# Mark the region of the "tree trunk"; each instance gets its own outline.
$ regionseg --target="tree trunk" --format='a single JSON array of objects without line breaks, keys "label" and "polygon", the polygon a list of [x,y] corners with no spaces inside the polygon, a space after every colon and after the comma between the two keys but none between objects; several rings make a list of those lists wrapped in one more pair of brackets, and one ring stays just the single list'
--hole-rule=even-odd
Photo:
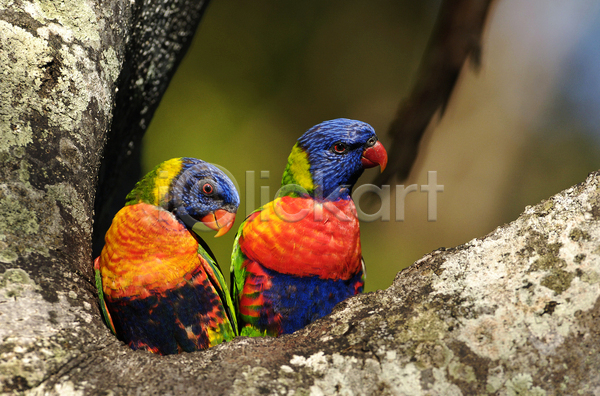
[{"label": "tree trunk", "polygon": [[31,2],[0,0],[0,276],[0,382],[3,393],[26,391],[36,394],[221,394],[344,395],[497,394],[507,395],[600,394],[600,191],[600,173],[591,174],[587,181],[526,210],[519,219],[463,246],[432,252],[398,275],[388,290],[356,296],[338,305],[334,313],[294,334],[277,338],[241,338],[205,351],[164,357],[131,350],[112,336],[100,318],[91,267],[92,209],[102,150],[109,135],[101,181],[108,192],[111,169],[122,169],[132,147],[136,145],[194,31],[206,4],[192,1],[104,1],[97,5],[89,2],[38,0]]},{"label": "tree trunk", "polygon": [[0,387],[4,392],[26,390],[44,383],[62,366],[91,346],[89,334],[104,327],[99,319],[91,263],[92,220],[96,191],[101,192],[96,201],[96,213],[106,213],[122,176],[131,165],[128,160],[133,154],[177,66],[187,49],[208,2],[191,0],[106,0],[102,1],[0,0],[0,275]]}]

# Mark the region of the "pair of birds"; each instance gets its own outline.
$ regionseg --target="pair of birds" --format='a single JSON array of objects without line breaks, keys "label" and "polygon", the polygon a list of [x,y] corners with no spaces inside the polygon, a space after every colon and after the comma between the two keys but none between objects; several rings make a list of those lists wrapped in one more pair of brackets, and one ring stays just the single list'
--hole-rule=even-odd
[{"label": "pair of birds", "polygon": [[350,195],[353,186],[365,168],[387,165],[387,154],[371,126],[363,122],[346,119],[336,119],[313,126],[294,145],[283,176],[280,196],[248,216],[240,227],[235,239],[231,267],[231,296],[214,256],[199,234],[203,226],[217,231],[217,237],[231,229],[240,199],[231,180],[214,165],[192,158],[178,158],[163,162],[141,180],[127,197],[127,204],[115,217],[105,239],[105,247],[94,263],[102,311],[110,329],[133,349],[144,349],[159,354],[171,354],[205,349],[238,336],[275,336],[293,332],[331,312],[336,303],[363,291],[365,273],[356,210]]}]

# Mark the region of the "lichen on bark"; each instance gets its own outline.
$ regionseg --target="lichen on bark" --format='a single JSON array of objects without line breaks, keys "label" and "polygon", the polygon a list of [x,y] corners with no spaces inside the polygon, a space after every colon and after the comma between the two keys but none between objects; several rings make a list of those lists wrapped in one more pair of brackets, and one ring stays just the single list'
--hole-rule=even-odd
[{"label": "lichen on bark", "polygon": [[21,391],[37,385],[74,355],[72,348],[84,342],[83,328],[89,325],[98,314],[91,286],[90,251],[93,188],[100,158],[100,152],[113,110],[115,77],[120,69],[119,55],[114,53],[103,69],[100,61],[113,45],[109,40],[100,41],[107,33],[102,14],[92,2],[6,1],[0,3],[0,125],[0,278],[0,390],[5,391]]},{"label": "lichen on bark", "polygon": [[[122,129],[143,119],[148,121],[194,33],[206,5],[206,1],[184,0],[102,1],[0,0],[0,151],[0,323],[0,392],[17,392],[43,388],[52,382],[52,393],[76,392],[80,385],[69,381],[54,383],[55,374],[100,348],[104,338],[114,340],[103,326],[99,315],[92,273],[91,243],[93,210],[96,182],[108,133],[115,122],[113,115],[117,104],[130,110],[134,116],[121,121]],[[104,155],[125,156],[130,137],[112,133],[112,145]],[[145,83],[131,100],[133,92],[127,88],[135,85],[137,72],[145,73]]]}]

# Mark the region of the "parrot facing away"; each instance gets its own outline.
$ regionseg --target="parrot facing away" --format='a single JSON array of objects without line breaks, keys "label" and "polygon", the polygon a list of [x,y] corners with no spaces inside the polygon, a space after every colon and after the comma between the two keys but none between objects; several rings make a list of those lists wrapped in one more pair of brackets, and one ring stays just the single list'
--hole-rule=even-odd
[{"label": "parrot facing away", "polygon": [[365,168],[379,166],[384,169],[387,162],[387,154],[371,126],[364,122],[346,119],[334,119],[314,126],[298,139],[291,152],[282,180],[282,187],[276,199],[252,213],[239,228],[232,253],[231,278],[232,299],[237,310],[239,331],[241,336],[276,336],[293,332],[330,313],[336,304],[363,291],[365,272],[361,252],[359,224],[354,203],[350,195],[353,187]]},{"label": "parrot facing away", "polygon": [[127,203],[116,215],[105,237],[105,246],[94,264],[100,302],[105,320],[115,335],[134,349],[143,349],[162,355],[201,350],[232,339],[238,334],[234,310],[224,278],[212,252],[198,234],[204,227],[217,231],[216,236],[221,236],[232,227],[239,202],[239,196],[231,180],[216,166],[194,158],[175,158],[160,164],[139,181],[127,197]]}]

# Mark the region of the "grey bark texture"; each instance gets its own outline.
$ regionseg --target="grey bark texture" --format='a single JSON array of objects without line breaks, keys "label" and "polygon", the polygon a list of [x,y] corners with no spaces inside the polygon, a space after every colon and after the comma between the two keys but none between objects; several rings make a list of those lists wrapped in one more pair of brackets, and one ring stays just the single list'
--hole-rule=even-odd
[{"label": "grey bark texture", "polygon": [[[131,136],[117,131],[128,118],[131,127],[143,130],[198,22],[205,3],[180,1],[110,1],[0,0],[0,386],[3,393],[78,395],[90,394],[319,395],[457,395],[488,394],[507,395],[600,394],[600,173],[592,173],[585,182],[525,210],[519,219],[463,246],[432,252],[398,275],[389,289],[361,295],[339,304],[333,313],[296,333],[278,338],[239,338],[206,351],[163,357],[131,350],[112,336],[100,318],[91,268],[92,207],[102,148],[110,132],[116,158],[126,157]],[[161,18],[176,18],[179,22],[160,29]],[[115,109],[126,104],[130,97],[132,110]],[[118,92],[129,92],[120,100]]]},{"label": "grey bark texture", "polygon": [[71,349],[79,350],[90,341],[85,333],[99,325],[91,263],[92,219],[97,183],[102,193],[96,201],[98,211],[104,211],[119,183],[119,179],[146,128],[177,66],[189,45],[208,2],[195,0],[0,0],[0,390],[6,392],[31,390],[51,378],[50,374],[72,359]]}]

